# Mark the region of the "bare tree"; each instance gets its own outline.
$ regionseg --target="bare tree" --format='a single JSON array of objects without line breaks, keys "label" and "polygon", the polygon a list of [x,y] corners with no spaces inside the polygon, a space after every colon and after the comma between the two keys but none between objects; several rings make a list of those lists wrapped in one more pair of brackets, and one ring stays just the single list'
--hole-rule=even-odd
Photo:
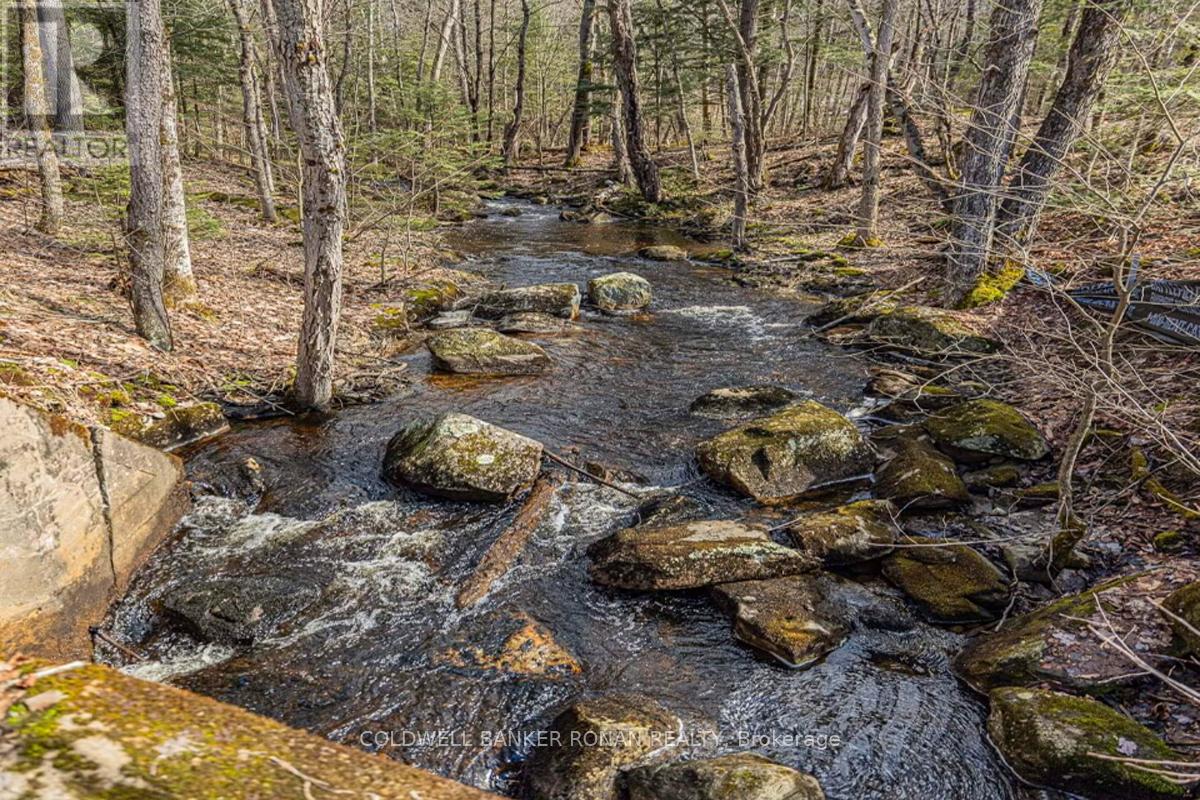
[{"label": "bare tree", "polygon": [[878,34],[875,38],[870,75],[871,86],[867,106],[867,138],[865,144],[862,194],[858,217],[857,242],[863,246],[872,246],[878,242],[877,231],[881,162],[881,151],[884,104],[887,86],[895,18],[898,7],[898,0],[884,0]]},{"label": "bare tree", "polygon": [[37,0],[37,17],[41,43],[49,113],[53,118],[54,131],[61,133],[75,133],[83,131],[83,102],[82,89],[75,67],[73,54],[63,0]]},{"label": "bare tree", "polygon": [[583,0],[579,31],[579,65],[565,165],[571,166],[577,163],[583,148],[590,114],[590,98],[594,67],[593,58],[595,26],[595,0]]},{"label": "bare tree", "polygon": [[635,184],[632,168],[626,148],[626,136],[624,126],[621,96],[619,91],[615,93],[611,108],[611,121],[613,156],[613,164],[619,182],[628,187]]},{"label": "bare tree", "polygon": [[738,84],[738,73],[735,65],[729,64],[726,71],[727,110],[731,131],[732,159],[735,179],[734,198],[734,209],[731,230],[732,243],[735,249],[741,250],[746,248],[746,220],[749,190],[749,173],[746,155],[745,126],[745,115],[741,103],[741,94]]},{"label": "bare tree", "polygon": [[254,44],[247,11],[244,0],[228,0],[238,29],[239,43],[239,77],[243,98],[243,123],[259,198],[260,210],[264,220],[269,223],[275,222],[277,218],[273,195],[273,184],[270,160],[267,153],[265,137],[265,125],[261,105],[259,88],[254,69]]},{"label": "bare tree", "polygon": [[531,15],[531,11],[528,0],[521,0],[522,10],[522,21],[519,33],[517,55],[517,77],[514,91],[515,95],[513,117],[505,129],[502,153],[506,165],[512,164],[518,156],[519,137],[524,107],[525,95],[527,38]]},{"label": "bare tree", "polygon": [[638,188],[646,202],[658,203],[661,198],[661,183],[657,166],[653,160],[644,139],[644,130],[639,91],[633,21],[630,0],[609,0],[609,12],[612,41],[614,69],[622,98],[623,123],[625,130],[626,149]]},{"label": "bare tree", "polygon": [[37,228],[48,234],[56,234],[60,227],[63,214],[63,201],[57,153],[51,129],[46,90],[38,15],[34,0],[20,0],[18,7],[21,31],[24,79],[23,87],[26,118],[34,139],[41,189],[41,207]]},{"label": "bare tree", "polygon": [[169,38],[164,38],[163,108],[161,115],[161,140],[164,188],[163,203],[164,292],[169,299],[179,299],[196,293],[196,284],[192,267],[178,134],[178,112],[171,66],[171,50]]},{"label": "bare tree", "polygon": [[328,54],[323,45],[322,0],[271,0],[277,24],[272,39],[274,51],[282,68],[291,124],[299,141],[302,159],[303,211],[302,224],[305,255],[304,311],[298,349],[295,399],[303,408],[324,409],[331,403],[336,339],[342,298],[343,234],[347,212],[345,146],[341,124],[336,112],[334,92],[327,66]]}]

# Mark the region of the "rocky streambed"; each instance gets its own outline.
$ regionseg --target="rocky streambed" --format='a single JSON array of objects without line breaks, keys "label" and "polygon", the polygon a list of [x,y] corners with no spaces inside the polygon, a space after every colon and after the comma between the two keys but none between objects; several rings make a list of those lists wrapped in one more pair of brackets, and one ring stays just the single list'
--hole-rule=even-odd
[{"label": "rocky streambed", "polygon": [[[1137,577],[1090,589],[1075,565],[1054,565],[1054,580],[1086,590],[1053,609],[1022,615],[1013,590],[1049,581],[1051,568],[1040,559],[1045,494],[1020,485],[1050,449],[1034,424],[978,387],[886,367],[810,335],[816,325],[840,341],[866,340],[943,356],[986,351],[996,345],[939,313],[866,296],[824,308],[736,285],[723,268],[678,259],[685,240],[631,223],[563,223],[553,209],[497,204],[454,242],[491,287],[420,304],[424,345],[406,356],[412,371],[428,375],[409,395],[323,420],[277,421],[240,429],[193,452],[188,467],[201,498],[173,541],[143,571],[109,620],[114,633],[148,658],[109,654],[133,673],[164,679],[304,728],[489,789],[536,798],[913,798],[994,800],[1028,793],[1015,776],[1101,798],[1183,796],[1181,787],[1120,759],[1179,760],[1158,735],[1090,698],[1098,687],[1128,679],[1129,663],[1100,644],[1096,626],[1162,596],[1187,619],[1193,604],[1180,583]],[[1171,627],[1160,614],[1149,645],[1170,643]]]}]

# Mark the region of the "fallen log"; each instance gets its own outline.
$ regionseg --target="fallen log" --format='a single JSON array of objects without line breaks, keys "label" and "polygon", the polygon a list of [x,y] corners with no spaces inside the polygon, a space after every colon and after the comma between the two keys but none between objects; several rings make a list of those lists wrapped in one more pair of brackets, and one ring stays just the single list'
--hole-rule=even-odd
[{"label": "fallen log", "polygon": [[473,572],[467,579],[456,597],[456,607],[463,608],[473,606],[489,593],[493,584],[507,572],[522,552],[532,535],[547,513],[555,492],[562,484],[562,478],[543,476],[536,481],[524,504],[514,519],[488,549]]}]

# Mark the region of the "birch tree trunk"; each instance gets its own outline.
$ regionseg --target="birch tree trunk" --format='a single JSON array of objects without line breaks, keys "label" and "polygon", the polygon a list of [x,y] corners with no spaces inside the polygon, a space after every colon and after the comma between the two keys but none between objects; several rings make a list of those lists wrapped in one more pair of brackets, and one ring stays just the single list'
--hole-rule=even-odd
[{"label": "birch tree trunk", "polygon": [[947,268],[947,301],[956,305],[970,292],[985,271],[992,244],[997,203],[1007,158],[1015,135],[1014,125],[1025,90],[1029,67],[1037,37],[1037,22],[1042,0],[1007,0],[996,5],[992,13],[985,62],[970,125],[965,135],[966,153],[962,163],[962,178],[953,218]]},{"label": "birch tree trunk", "polygon": [[302,222],[305,258],[304,310],[298,349],[295,399],[301,407],[322,410],[331,402],[336,339],[342,296],[341,276],[343,264],[342,240],[347,210],[346,195],[345,145],[327,65],[328,55],[322,40],[321,0],[271,0],[278,24],[271,41],[282,68],[291,124],[298,138],[303,164],[302,176],[303,192]]},{"label": "birch tree trunk", "polygon": [[745,115],[741,102],[741,94],[738,84],[738,73],[735,65],[729,64],[726,71],[726,80],[728,108],[727,113],[731,130],[732,160],[735,178],[734,197],[734,209],[731,227],[731,236],[734,249],[743,251],[746,247],[746,223],[749,189],[749,180],[745,134]]},{"label": "birch tree trunk", "polygon": [[572,166],[578,162],[584,145],[584,140],[590,114],[590,99],[594,68],[593,57],[595,22],[595,0],[583,0],[579,32],[579,64],[565,165]]},{"label": "birch tree trunk", "polygon": [[1068,55],[1065,75],[1050,109],[1012,178],[1009,191],[999,213],[998,233],[1007,241],[1022,241],[1033,235],[1037,217],[1045,203],[1052,179],[1085,125],[1115,60],[1122,23],[1131,7],[1130,0],[1096,0],[1086,7]]},{"label": "birch tree trunk", "polygon": [[835,158],[823,183],[823,187],[830,190],[840,188],[846,185],[859,139],[867,117],[868,98],[871,88],[870,82],[864,82],[860,86],[856,94],[839,137]]},{"label": "birch tree trunk", "polygon": [[898,0],[884,0],[878,33],[874,38],[874,45],[871,59],[870,88],[868,96],[866,125],[867,135],[864,145],[864,161],[862,193],[858,214],[857,242],[863,246],[876,246],[879,242],[877,232],[881,163],[882,129],[895,19],[898,7]]},{"label": "birch tree trunk", "polygon": [[612,40],[614,69],[622,98],[623,123],[625,130],[626,149],[639,191],[647,202],[656,203],[661,200],[661,184],[658,169],[645,142],[636,61],[636,48],[630,0],[609,0],[609,11]]},{"label": "birch tree trunk", "polygon": [[50,116],[46,96],[46,83],[43,67],[39,19],[34,0],[19,0],[18,8],[20,21],[23,57],[25,113],[35,143],[41,193],[41,206],[37,229],[52,236],[60,230],[63,213],[63,200],[57,153],[51,129]]},{"label": "birch tree trunk", "polygon": [[164,259],[164,291],[168,299],[181,299],[196,293],[196,284],[192,267],[178,134],[178,110],[171,70],[171,51],[169,39],[164,37],[163,80],[163,107],[161,117],[161,136],[164,190],[163,237]]},{"label": "birch tree trunk", "polygon": [[130,166],[130,194],[126,230],[131,268],[131,297],[136,331],[154,347],[167,352],[173,348],[172,332],[163,297],[164,263],[164,177],[162,143],[162,126],[169,90],[163,85],[167,78],[165,37],[159,0],[128,0],[126,18],[126,135]]},{"label": "birch tree trunk", "polygon": [[531,15],[529,0],[521,0],[522,12],[522,21],[519,33],[517,55],[517,71],[513,117],[505,129],[502,151],[505,166],[513,164],[518,156],[520,130],[523,115],[527,66],[526,61],[527,38]]},{"label": "birch tree trunk", "polygon": [[264,220],[269,223],[276,222],[277,216],[273,196],[273,185],[270,162],[266,149],[265,126],[253,61],[253,38],[243,0],[229,0],[238,30],[240,49],[238,73],[243,97],[243,123],[250,152],[252,168],[259,197],[260,211]]}]

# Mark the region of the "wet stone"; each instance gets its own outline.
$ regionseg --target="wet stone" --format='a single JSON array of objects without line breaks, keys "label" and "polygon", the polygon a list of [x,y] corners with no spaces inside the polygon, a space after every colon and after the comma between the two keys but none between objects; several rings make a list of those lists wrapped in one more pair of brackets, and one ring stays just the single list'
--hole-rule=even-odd
[{"label": "wet stone", "polygon": [[434,367],[439,370],[463,374],[496,375],[522,375],[542,373],[551,365],[550,357],[538,345],[508,336],[486,328],[461,328],[440,333],[427,340],[426,344],[432,356]]},{"label": "wet stone", "polygon": [[876,494],[893,502],[902,510],[930,510],[951,508],[963,505],[969,501],[968,491],[951,460],[924,442],[913,439],[902,439],[897,443],[895,455],[876,473]]},{"label": "wet stone", "polygon": [[204,640],[227,644],[248,645],[268,636],[282,624],[304,610],[318,598],[319,590],[314,586],[288,578],[265,575],[254,575],[216,579],[187,585],[168,592],[161,601],[162,610]]},{"label": "wet stone", "polygon": [[711,390],[693,401],[689,409],[692,414],[704,417],[720,419],[743,419],[763,415],[787,406],[799,399],[795,393],[783,387],[767,385],[739,387],[725,387]]},{"label": "wet stone", "polygon": [[825,800],[819,782],[814,777],[752,753],[736,753],[713,758],[671,763],[666,765],[637,767],[628,771],[623,778],[630,800]]},{"label": "wet stone", "polygon": [[649,306],[652,300],[652,289],[649,281],[638,275],[627,272],[619,272],[606,275],[590,280],[588,284],[588,295],[592,303],[602,311],[609,313],[633,312],[641,310]]},{"label": "wet stone", "polygon": [[820,560],[826,567],[835,567],[880,558],[891,552],[895,537],[895,524],[893,520],[896,510],[889,501],[865,500],[839,507],[831,511],[806,515],[793,522],[787,529],[788,535],[796,548]]},{"label": "wet stone", "polygon": [[488,319],[499,319],[511,314],[533,312],[574,320],[578,316],[581,296],[578,286],[572,283],[556,283],[506,289],[489,292],[476,299],[471,305],[476,315]]},{"label": "wet stone", "polygon": [[1010,589],[1007,578],[987,559],[971,547],[923,537],[908,537],[902,542],[905,546],[883,560],[882,570],[885,577],[914,600],[931,621],[946,624],[961,624],[990,621],[998,618],[1010,601]]}]

